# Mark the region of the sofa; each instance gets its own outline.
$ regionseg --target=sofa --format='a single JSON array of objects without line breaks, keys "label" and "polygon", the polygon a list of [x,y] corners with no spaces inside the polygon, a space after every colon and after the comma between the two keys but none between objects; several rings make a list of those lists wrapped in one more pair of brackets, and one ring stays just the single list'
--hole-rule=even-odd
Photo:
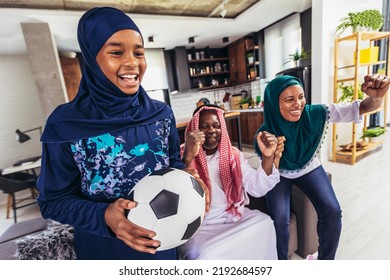
[{"label": "sofa", "polygon": [[21,238],[39,233],[47,229],[49,221],[42,218],[43,217],[39,217],[33,219],[13,224],[0,236],[0,260],[11,260],[17,258],[15,254],[17,250],[17,245],[16,241]]},{"label": "sofa", "polygon": [[[289,231],[290,235],[288,255],[290,259],[301,259],[305,258],[310,254],[317,252],[319,243],[318,241],[317,226],[318,217],[313,205],[307,197],[297,186],[293,185],[291,199],[291,211]],[[250,196],[250,204],[247,206],[251,209],[257,209],[268,214],[268,213],[265,197],[255,198]],[[257,157],[252,154],[244,153],[250,165],[256,169],[259,165],[259,161]],[[330,180],[332,175],[328,174]]]}]

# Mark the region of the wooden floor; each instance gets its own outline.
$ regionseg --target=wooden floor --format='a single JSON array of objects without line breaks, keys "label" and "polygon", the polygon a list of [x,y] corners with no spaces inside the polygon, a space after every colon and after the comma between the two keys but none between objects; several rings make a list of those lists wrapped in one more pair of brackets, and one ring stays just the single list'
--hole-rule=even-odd
[{"label": "wooden floor", "polygon": [[[324,168],[332,174],[333,185],[343,211],[343,225],[341,238],[336,257],[339,260],[390,260],[390,167],[388,167],[390,162],[390,133],[385,133],[385,143],[381,151],[375,153],[365,158],[353,165],[329,162],[323,162]],[[0,235],[9,225],[13,224],[13,218],[5,219],[5,210],[6,196],[0,193]],[[38,206],[34,205],[18,210],[18,221],[27,220],[40,215]],[[17,196],[30,195],[27,190],[25,194],[21,193]],[[245,152],[252,153],[252,150],[245,148]]]}]

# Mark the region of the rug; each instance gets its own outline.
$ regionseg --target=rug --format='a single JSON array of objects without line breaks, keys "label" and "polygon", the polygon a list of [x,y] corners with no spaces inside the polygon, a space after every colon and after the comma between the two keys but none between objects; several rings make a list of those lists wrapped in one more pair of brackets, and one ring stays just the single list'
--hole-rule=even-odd
[{"label": "rug", "polygon": [[21,260],[72,260],[76,259],[76,256],[73,245],[74,235],[73,227],[53,221],[48,224],[47,229],[36,234],[32,234],[16,240],[17,249],[15,255],[16,259]]}]

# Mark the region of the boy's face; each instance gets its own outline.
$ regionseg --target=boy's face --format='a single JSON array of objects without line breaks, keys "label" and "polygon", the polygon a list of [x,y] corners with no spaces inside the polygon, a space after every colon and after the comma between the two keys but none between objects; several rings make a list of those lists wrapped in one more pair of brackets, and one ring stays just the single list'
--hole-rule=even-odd
[{"label": "boy's face", "polygon": [[113,34],[105,43],[97,55],[96,60],[103,73],[113,83],[123,92],[130,95],[135,94],[138,90],[147,66],[142,38],[140,34],[133,30],[122,30]]},{"label": "boy's face", "polygon": [[286,88],[279,96],[279,106],[280,112],[284,119],[291,122],[295,122],[299,121],[305,106],[306,102],[303,89],[300,85],[295,85]]}]

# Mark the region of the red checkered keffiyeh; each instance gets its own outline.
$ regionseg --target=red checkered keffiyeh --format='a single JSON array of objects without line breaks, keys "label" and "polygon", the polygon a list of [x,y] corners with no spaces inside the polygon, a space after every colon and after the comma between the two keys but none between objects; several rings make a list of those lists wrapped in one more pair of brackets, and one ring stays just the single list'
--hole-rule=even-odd
[{"label": "red checkered keffiyeh", "polygon": [[[238,149],[232,146],[226,126],[226,123],[223,115],[224,110],[213,107],[204,106],[195,114],[193,116],[186,128],[185,135],[194,130],[199,129],[199,125],[200,113],[204,110],[211,110],[216,112],[221,126],[221,136],[218,148],[220,154],[219,161],[220,174],[223,190],[226,195],[229,206],[226,210],[235,216],[241,217],[242,209],[247,202],[243,191],[242,182],[242,174],[240,160],[240,154]],[[209,193],[211,194],[211,186],[205,153],[202,146],[200,147],[200,151],[197,157],[192,162],[191,167],[197,170],[201,179],[203,180],[209,189]],[[183,143],[181,151],[183,154],[184,147]]]}]

